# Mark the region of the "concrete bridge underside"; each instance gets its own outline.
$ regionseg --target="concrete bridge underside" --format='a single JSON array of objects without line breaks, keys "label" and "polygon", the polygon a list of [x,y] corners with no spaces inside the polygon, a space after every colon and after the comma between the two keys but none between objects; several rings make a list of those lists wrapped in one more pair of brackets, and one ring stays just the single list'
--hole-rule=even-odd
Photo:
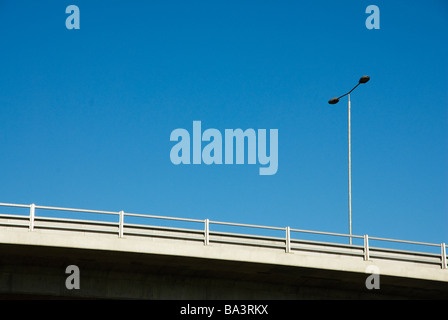
[{"label": "concrete bridge underside", "polygon": [[[444,299],[448,298],[448,287],[446,282],[382,275],[380,279],[380,290],[368,290],[364,284],[368,274],[362,273],[283,265],[170,255],[104,250],[81,249],[65,247],[8,244],[2,243],[0,247],[0,298],[5,299],[179,299]],[[77,265],[80,270],[80,289],[67,290],[65,283],[68,276],[65,272],[67,265]]]}]

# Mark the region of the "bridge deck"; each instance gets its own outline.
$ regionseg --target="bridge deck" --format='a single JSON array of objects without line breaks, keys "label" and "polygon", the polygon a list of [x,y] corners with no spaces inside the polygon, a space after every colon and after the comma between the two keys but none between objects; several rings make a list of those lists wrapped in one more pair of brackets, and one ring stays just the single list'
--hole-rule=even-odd
[{"label": "bridge deck", "polygon": [[[284,279],[283,282],[302,283],[311,273],[314,280],[321,279],[321,285],[328,287],[330,283],[341,283],[340,279],[352,279],[344,285],[351,283],[365,289],[364,282],[373,265],[381,276],[382,283],[388,279],[390,283],[403,282],[401,287],[413,285],[413,290],[429,290],[438,295],[448,295],[448,271],[444,254],[444,244],[440,253],[403,250],[368,246],[368,237],[352,236],[365,241],[362,245],[350,245],[342,243],[299,239],[290,235],[303,231],[296,229],[235,224],[205,220],[183,219],[131,214],[127,217],[149,218],[153,220],[141,224],[136,221],[126,222],[124,212],[108,213],[75,209],[66,210],[72,212],[108,214],[118,219],[104,220],[54,216],[36,215],[35,211],[30,214],[0,214],[0,246],[8,256],[17,255],[19,251],[26,255],[32,252],[48,257],[57,250],[64,250],[67,254],[71,252],[79,258],[79,249],[84,253],[80,256],[90,255],[99,256],[106,254],[114,257],[115,264],[121,259],[130,255],[134,257],[143,255],[151,258],[152,263],[158,263],[159,267],[176,268],[177,276],[194,271],[195,276],[217,274],[228,277],[230,273],[235,274],[235,268],[240,268],[244,279],[250,279],[250,275],[264,274],[263,282]],[[230,225],[234,227],[262,229],[276,234],[239,233],[210,229],[211,225],[217,226]],[[154,224],[154,219],[175,219],[183,223],[193,223],[196,227],[175,227]],[[40,207],[35,206],[33,209],[64,211],[60,208]],[[322,233],[322,234],[343,237],[348,235]],[[178,266],[185,265],[185,261],[189,261],[185,270]],[[439,246],[425,243],[416,243],[420,245]],[[21,261],[27,258],[19,255]],[[27,211],[31,206],[23,206]]]}]

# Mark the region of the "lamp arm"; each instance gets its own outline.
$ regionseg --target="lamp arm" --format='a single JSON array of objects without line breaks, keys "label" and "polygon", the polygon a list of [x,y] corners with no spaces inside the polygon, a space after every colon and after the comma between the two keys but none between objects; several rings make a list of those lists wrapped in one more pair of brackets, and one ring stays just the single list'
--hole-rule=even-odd
[{"label": "lamp arm", "polygon": [[343,95],[337,98],[339,99],[349,94],[354,90],[361,84],[359,82],[357,85],[348,92]]}]

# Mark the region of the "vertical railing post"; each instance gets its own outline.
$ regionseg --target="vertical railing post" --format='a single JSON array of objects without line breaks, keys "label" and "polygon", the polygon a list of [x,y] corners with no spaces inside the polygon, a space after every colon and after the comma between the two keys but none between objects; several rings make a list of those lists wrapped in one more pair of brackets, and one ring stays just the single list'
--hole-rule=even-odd
[{"label": "vertical railing post", "polygon": [[209,219],[205,219],[204,222],[204,245],[209,245]]},{"label": "vertical railing post", "polygon": [[30,216],[29,227],[29,231],[33,231],[34,229],[35,212],[35,205],[34,203],[30,205]]},{"label": "vertical railing post", "polygon": [[120,211],[119,214],[119,238],[123,238],[123,234],[124,220],[124,211]]},{"label": "vertical railing post", "polygon": [[368,235],[366,235],[368,234],[364,235],[364,261],[368,261],[370,259],[369,252]]},{"label": "vertical railing post", "polygon": [[442,269],[446,269],[448,268],[447,265],[447,261],[446,248],[445,243],[441,243],[441,257]]},{"label": "vertical railing post", "polygon": [[288,225],[286,228],[286,253],[290,253],[291,252],[290,239],[290,228]]}]

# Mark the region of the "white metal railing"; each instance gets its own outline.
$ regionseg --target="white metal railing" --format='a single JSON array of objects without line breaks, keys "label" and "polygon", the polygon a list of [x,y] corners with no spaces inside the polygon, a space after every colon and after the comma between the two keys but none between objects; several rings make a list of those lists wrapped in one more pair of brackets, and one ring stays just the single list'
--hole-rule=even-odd
[{"label": "white metal railing", "polygon": [[[26,208],[30,211],[21,215],[16,212],[9,214],[0,213],[0,227],[13,227],[26,228],[31,232],[37,229],[55,230],[72,232],[76,231],[111,234],[123,238],[127,236],[139,236],[159,238],[166,238],[200,242],[207,246],[211,244],[240,245],[280,249],[288,253],[301,252],[322,253],[353,256],[358,256],[365,260],[383,259],[437,265],[443,269],[447,269],[447,259],[445,243],[439,244],[375,237],[306,230],[287,227],[277,227],[217,221],[172,217],[134,213],[66,208],[46,206],[0,203],[0,207],[21,208]],[[107,221],[87,219],[53,217],[36,215],[36,210],[43,210],[71,212],[115,216],[117,221]],[[126,217],[140,218],[195,223],[203,226],[199,229],[159,226],[151,224],[125,222]],[[393,248],[381,247],[373,247],[368,244],[370,240],[383,242],[408,244],[440,248],[440,254],[420,251],[401,250]],[[292,233],[311,234],[325,236],[360,239],[363,245],[347,244],[333,242],[308,240],[290,237]],[[282,232],[284,236],[272,236],[211,230],[210,225],[249,228]]]}]

